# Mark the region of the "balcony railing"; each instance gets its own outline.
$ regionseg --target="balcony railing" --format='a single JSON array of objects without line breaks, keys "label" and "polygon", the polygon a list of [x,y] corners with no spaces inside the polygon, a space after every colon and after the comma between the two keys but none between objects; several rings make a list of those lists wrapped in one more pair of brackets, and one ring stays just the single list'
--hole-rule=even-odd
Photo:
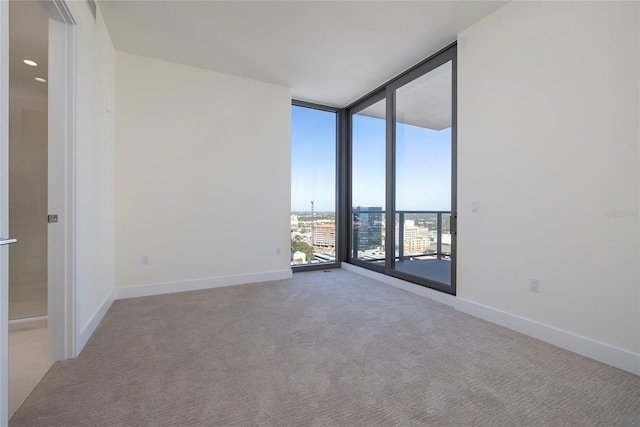
[{"label": "balcony railing", "polygon": [[[450,224],[451,211],[406,211],[396,211],[394,228],[396,228],[395,251],[395,260],[401,262],[409,259],[418,258],[434,257],[437,259],[450,258],[450,251],[443,250],[443,245],[448,246],[443,241],[443,231],[449,231],[444,229],[444,219],[448,215]],[[352,214],[353,237],[352,246],[352,257],[374,262],[384,261],[384,243],[382,237],[382,229],[384,224],[385,226],[385,236],[390,228],[385,225],[385,210],[373,209],[353,209]],[[428,215],[435,219],[435,251],[428,248],[422,252],[405,253],[405,221],[408,216],[412,216],[417,220],[426,220]],[[371,246],[377,238],[380,248],[377,255],[361,257],[360,251],[370,250],[375,253]],[[432,237],[424,235],[420,237]]]}]

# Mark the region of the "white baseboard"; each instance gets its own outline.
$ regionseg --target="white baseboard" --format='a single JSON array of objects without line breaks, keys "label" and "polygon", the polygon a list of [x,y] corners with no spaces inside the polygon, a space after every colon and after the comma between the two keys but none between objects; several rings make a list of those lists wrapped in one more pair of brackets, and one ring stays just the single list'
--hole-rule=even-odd
[{"label": "white baseboard", "polygon": [[43,329],[48,327],[48,318],[47,314],[42,316],[31,317],[14,319],[9,320],[9,333],[14,332],[27,330],[32,329]]},{"label": "white baseboard", "polygon": [[118,287],[114,289],[114,299],[123,299],[173,293],[222,287],[245,284],[278,280],[289,279],[292,277],[292,269],[273,271],[231,276],[224,276],[176,282],[171,282],[122,287]]},{"label": "white baseboard", "polygon": [[81,330],[76,343],[75,353],[74,357],[77,357],[81,352],[99,324],[111,306],[114,300],[114,291],[112,290],[98,308],[90,319]]},{"label": "white baseboard", "polygon": [[640,355],[621,349],[578,335],[509,313],[504,312],[473,302],[456,297],[455,308],[460,311],[540,340],[556,346],[609,365],[640,376]]},{"label": "white baseboard", "polygon": [[437,291],[379,273],[346,263],[342,263],[342,268],[436,301],[453,307],[457,310],[473,316],[524,334],[564,349],[640,376],[640,355],[562,330],[528,319]]},{"label": "white baseboard", "polygon": [[454,306],[456,301],[456,297],[452,295],[441,292],[393,277],[350,264],[346,263],[341,263],[341,268],[364,276],[404,290],[430,299],[449,306]]}]

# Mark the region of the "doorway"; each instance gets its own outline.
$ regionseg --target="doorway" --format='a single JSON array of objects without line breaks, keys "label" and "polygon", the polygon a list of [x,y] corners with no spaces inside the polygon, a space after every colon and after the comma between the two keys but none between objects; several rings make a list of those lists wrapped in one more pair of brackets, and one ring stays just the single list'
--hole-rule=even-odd
[{"label": "doorway", "polygon": [[349,262],[369,269],[455,295],[456,225],[456,128],[455,84],[456,46],[452,45],[385,85],[379,90],[349,108],[350,128],[350,210],[351,218]]},{"label": "doorway", "polygon": [[50,367],[48,335],[48,109],[49,18],[38,2],[10,2],[9,7],[9,180],[8,184],[9,208],[9,231],[20,243],[12,246],[9,258],[9,418],[13,414]]}]

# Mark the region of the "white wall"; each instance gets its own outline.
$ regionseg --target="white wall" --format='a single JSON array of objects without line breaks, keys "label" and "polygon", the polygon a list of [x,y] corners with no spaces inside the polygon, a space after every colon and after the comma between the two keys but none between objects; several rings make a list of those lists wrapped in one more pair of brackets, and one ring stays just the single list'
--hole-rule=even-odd
[{"label": "white wall", "polygon": [[[187,66],[116,52],[116,286],[129,288],[148,285],[144,291],[120,291],[116,296],[131,296],[261,280],[289,276],[290,164],[290,89]],[[141,265],[142,256],[150,256],[150,265]]]},{"label": "white wall", "polygon": [[113,102],[115,81],[115,52],[99,9],[96,23],[85,2],[67,2],[76,21],[77,46],[76,121],[76,308],[76,320],[79,330],[79,338],[76,351],[81,350],[110,303],[114,284],[114,183],[115,123],[114,114],[106,111],[107,97]]},{"label": "white wall", "polygon": [[[458,296],[462,300],[521,317],[637,355],[640,351],[639,196],[639,92],[639,4],[635,2],[513,2],[459,34],[458,63]],[[541,279],[541,293],[531,293],[527,282],[532,275]],[[471,214],[471,201],[479,202],[479,213]]]}]

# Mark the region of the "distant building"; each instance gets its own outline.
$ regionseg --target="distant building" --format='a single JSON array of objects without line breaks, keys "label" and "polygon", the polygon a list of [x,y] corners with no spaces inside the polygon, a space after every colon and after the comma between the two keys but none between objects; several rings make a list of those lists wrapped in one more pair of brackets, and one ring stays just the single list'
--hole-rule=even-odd
[{"label": "distant building", "polygon": [[426,252],[429,248],[431,242],[429,238],[421,237],[417,237],[410,239],[404,239],[404,254],[406,255],[419,253]]},{"label": "distant building", "polygon": [[328,224],[319,224],[314,226],[313,231],[313,241],[315,246],[331,247],[335,247],[335,240],[336,228],[334,223],[330,223]]},{"label": "distant building", "polygon": [[[447,233],[444,233],[440,236],[442,237],[441,248],[441,254],[447,256],[451,255],[451,234]],[[429,246],[429,251],[432,252],[437,253],[437,237],[435,234],[432,239],[432,243]]]},{"label": "distant building", "polygon": [[430,236],[428,227],[423,227],[425,228],[420,228],[418,231],[418,235],[422,237],[426,237]]},{"label": "distant building", "polygon": [[[416,239],[420,237],[420,230],[423,230],[423,228],[415,226],[414,220],[405,220],[403,230],[403,239],[405,243],[405,249],[406,247],[406,242]],[[399,229],[398,224],[396,224],[395,231],[395,242],[397,246],[399,242]]]},{"label": "distant building", "polygon": [[[405,220],[403,230],[403,255],[416,254],[426,252],[429,248],[431,241],[427,234],[428,230],[426,228],[415,226],[415,220]],[[399,248],[400,231],[397,223],[395,229],[395,242],[396,248]]]},{"label": "distant building", "polygon": [[405,240],[409,240],[417,238],[419,235],[419,228],[414,226],[407,227],[405,224],[404,231],[404,238]]},{"label": "distant building", "polygon": [[292,264],[306,264],[306,255],[304,252],[293,250],[291,250],[291,258]]},{"label": "distant building", "polygon": [[358,206],[353,208],[353,249],[356,254],[360,251],[377,249],[383,246],[382,237],[382,233],[384,218],[384,214],[381,207],[366,207]]},{"label": "distant building", "polygon": [[299,223],[298,216],[294,214],[292,214],[291,217],[291,228],[297,228],[299,227]]}]

